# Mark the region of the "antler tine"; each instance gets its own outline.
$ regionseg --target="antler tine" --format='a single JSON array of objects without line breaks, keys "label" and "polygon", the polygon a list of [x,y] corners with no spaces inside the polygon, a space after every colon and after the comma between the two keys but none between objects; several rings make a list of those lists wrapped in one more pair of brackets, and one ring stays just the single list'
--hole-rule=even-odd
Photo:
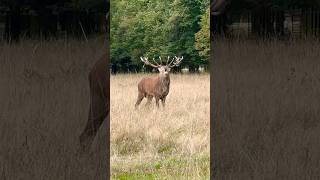
[{"label": "antler tine", "polygon": [[153,62],[155,62],[157,66],[160,66],[155,60],[153,57]]},{"label": "antler tine", "polygon": [[174,62],[176,57],[174,59],[174,56],[168,65],[169,66],[171,66],[172,62]]},{"label": "antler tine", "polygon": [[[179,66],[179,65],[183,59],[183,55],[180,59],[180,56],[179,58],[175,56],[175,59],[172,60],[169,65],[170,67]],[[170,64],[173,63],[173,65]]]},{"label": "antler tine", "polygon": [[155,68],[158,68],[159,66],[158,64],[158,66],[153,64],[149,62],[148,58],[144,57],[140,57],[141,61],[144,62],[145,65],[149,65]]},{"label": "antler tine", "polygon": [[144,65],[149,65],[149,63],[148,59],[144,57],[140,57],[141,61],[144,62]]},{"label": "antler tine", "polygon": [[170,58],[170,57],[169,55],[167,58],[166,64],[167,66]]},{"label": "antler tine", "polygon": [[140,57],[141,61],[148,65],[149,63],[148,59],[144,57]]},{"label": "antler tine", "polygon": [[182,57],[177,60],[177,61],[173,63],[175,66],[179,66],[179,65],[183,59],[183,55]]},{"label": "antler tine", "polygon": [[162,60],[160,56],[159,55],[159,59],[162,66]]}]

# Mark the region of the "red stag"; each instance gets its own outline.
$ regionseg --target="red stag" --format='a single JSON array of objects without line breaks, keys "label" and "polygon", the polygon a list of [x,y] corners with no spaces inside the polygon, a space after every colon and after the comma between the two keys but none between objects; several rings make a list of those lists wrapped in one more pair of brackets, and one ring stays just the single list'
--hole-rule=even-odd
[{"label": "red stag", "polygon": [[147,99],[147,105],[151,103],[153,97],[155,97],[157,107],[159,107],[159,101],[160,99],[164,108],[165,104],[166,96],[167,96],[169,92],[170,80],[169,73],[172,67],[179,66],[183,58],[184,57],[174,57],[168,65],[169,60],[170,62],[170,58],[168,55],[168,58],[166,62],[166,65],[162,65],[161,57],[159,57],[160,63],[159,65],[153,58],[153,61],[157,64],[153,64],[149,62],[148,58],[142,57],[140,57],[141,61],[146,65],[148,65],[158,69],[159,73],[158,76],[154,77],[146,77],[141,80],[138,85],[138,97],[135,106],[137,108],[145,96]]},{"label": "red stag", "polygon": [[108,62],[109,60],[108,53],[95,63],[89,74],[90,92],[90,102],[89,113],[87,123],[83,131],[80,136],[80,143],[82,150],[86,151],[91,145],[100,127],[105,119],[109,113],[109,109],[110,105],[109,103],[110,95],[110,87]]},{"label": "red stag", "polygon": [[[90,105],[89,109],[88,118],[86,125],[79,138],[82,151],[86,151],[90,148],[93,141],[100,127],[106,118],[109,114],[110,110],[110,85],[109,60],[109,39],[110,41],[109,33],[107,33],[107,39],[106,43],[107,47],[106,49],[107,51],[102,58],[97,61],[92,68],[89,74],[90,101]],[[109,8],[106,17],[106,21],[107,29],[109,29],[110,23],[109,16]],[[110,128],[110,124],[108,124],[106,131],[109,132]],[[109,5],[109,0],[107,0],[107,4]]]}]

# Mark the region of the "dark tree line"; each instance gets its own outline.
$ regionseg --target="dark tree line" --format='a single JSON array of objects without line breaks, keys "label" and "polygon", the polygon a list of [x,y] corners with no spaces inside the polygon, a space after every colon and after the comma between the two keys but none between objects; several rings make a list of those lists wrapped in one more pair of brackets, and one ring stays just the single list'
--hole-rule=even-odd
[{"label": "dark tree line", "polygon": [[102,32],[105,25],[105,14],[109,8],[109,3],[105,0],[97,0],[93,1],[85,0],[0,0],[0,15],[4,16],[5,22],[1,22],[5,25],[4,39],[11,41],[12,40],[18,40],[22,37],[27,38],[37,38],[41,37],[46,39],[50,38],[57,37],[63,32],[66,36],[84,37],[93,33]]},{"label": "dark tree line", "polygon": [[312,8],[320,8],[320,0],[303,0],[305,1],[297,0],[228,0],[227,10],[226,13],[216,16],[211,16],[212,22],[212,27],[213,31],[217,34],[223,35],[228,37],[228,27],[231,23],[231,17],[236,14],[251,12],[252,33],[258,37],[268,38],[273,37],[281,37],[284,35],[284,31],[285,11],[293,9],[302,9],[304,10]]}]

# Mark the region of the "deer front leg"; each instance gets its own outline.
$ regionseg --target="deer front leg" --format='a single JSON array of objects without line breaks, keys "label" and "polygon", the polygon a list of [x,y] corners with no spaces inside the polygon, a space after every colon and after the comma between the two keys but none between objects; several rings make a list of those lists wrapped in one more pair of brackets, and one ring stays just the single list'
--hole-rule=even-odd
[{"label": "deer front leg", "polygon": [[88,151],[99,129],[107,115],[108,115],[109,111],[105,102],[101,97],[93,95],[91,100],[90,105],[87,123],[84,130],[83,131],[80,136],[80,144],[83,152],[84,152]]},{"label": "deer front leg", "polygon": [[160,98],[156,97],[156,105],[159,109],[159,99]]},{"label": "deer front leg", "polygon": [[144,98],[144,94],[139,92],[138,95],[137,102],[136,100],[135,108],[137,108],[143,99]]}]

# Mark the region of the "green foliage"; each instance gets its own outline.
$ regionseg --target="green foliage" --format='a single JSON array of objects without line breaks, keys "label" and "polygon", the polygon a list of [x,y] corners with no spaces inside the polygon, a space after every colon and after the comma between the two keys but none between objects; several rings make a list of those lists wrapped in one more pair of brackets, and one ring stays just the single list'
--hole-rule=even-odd
[{"label": "green foliage", "polygon": [[113,0],[111,3],[111,27],[110,31],[111,39],[111,62],[124,69],[136,70],[140,70],[142,66],[139,56],[147,56],[151,58],[160,56],[164,57],[177,55],[185,57],[182,66],[194,65],[193,66],[204,64],[202,57],[200,57],[198,52],[195,48],[195,35],[200,29],[200,18],[205,11],[205,6],[209,6],[209,0],[203,0],[192,1],[184,0],[166,0],[162,1],[152,0],[143,0],[131,1],[121,0],[117,1]]},{"label": "green foliage", "polygon": [[210,52],[210,18],[209,20],[210,14],[210,8],[207,8],[206,13],[202,15],[200,23],[201,28],[200,31],[195,34],[196,41],[195,46],[196,49],[199,50],[199,55],[207,59],[209,58]]}]

